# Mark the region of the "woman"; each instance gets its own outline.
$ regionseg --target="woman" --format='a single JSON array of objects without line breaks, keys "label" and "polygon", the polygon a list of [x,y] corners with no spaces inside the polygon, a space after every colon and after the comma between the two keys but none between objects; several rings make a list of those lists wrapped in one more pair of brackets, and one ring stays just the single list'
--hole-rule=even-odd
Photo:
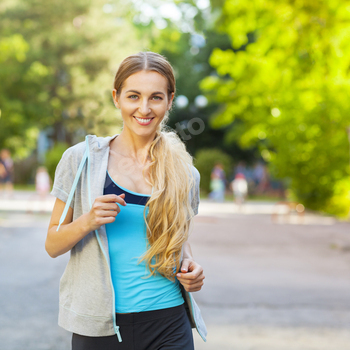
[{"label": "woman", "polygon": [[[163,56],[150,52],[141,52],[125,59],[121,64],[115,77],[113,99],[123,118],[123,129],[120,134],[109,138],[86,137],[86,141],[70,148],[65,152],[57,168],[52,194],[57,198],[52,214],[46,242],[46,249],[50,256],[56,257],[70,250],[71,256],[60,285],[60,301],[59,324],[73,333],[72,350],[107,349],[176,349],[187,350],[193,349],[191,326],[195,327],[205,341],[206,329],[198,308],[189,292],[201,290],[204,277],[202,268],[193,260],[191,250],[187,240],[191,218],[197,213],[199,198],[199,175],[182,143],[173,132],[164,132],[164,125],[175,94],[175,80],[172,67]],[[80,180],[74,182],[76,173],[78,178],[81,170]]]}]

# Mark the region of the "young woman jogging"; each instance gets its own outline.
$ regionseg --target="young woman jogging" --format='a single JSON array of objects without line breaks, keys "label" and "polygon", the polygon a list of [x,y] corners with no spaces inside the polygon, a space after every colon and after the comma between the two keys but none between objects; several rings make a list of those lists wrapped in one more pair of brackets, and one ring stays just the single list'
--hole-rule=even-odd
[{"label": "young woman jogging", "polygon": [[123,128],[119,135],[104,138],[88,135],[85,141],[70,148],[65,152],[57,168],[52,193],[57,198],[53,210],[46,241],[46,249],[50,256],[55,257],[70,251],[70,259],[60,283],[59,325],[72,332],[72,350],[124,349],[131,350],[163,350],[167,349],[194,350],[191,327],[195,327],[205,341],[206,329],[199,310],[190,292],[199,291],[203,284],[204,275],[201,266],[193,260],[190,246],[187,241],[191,219],[197,212],[199,201],[199,174],[192,164],[192,159],[175,133],[164,129],[165,123],[174,98],[175,90],[175,79],[171,65],[163,56],[150,52],[141,52],[123,59],[114,80],[113,99],[122,116]]}]

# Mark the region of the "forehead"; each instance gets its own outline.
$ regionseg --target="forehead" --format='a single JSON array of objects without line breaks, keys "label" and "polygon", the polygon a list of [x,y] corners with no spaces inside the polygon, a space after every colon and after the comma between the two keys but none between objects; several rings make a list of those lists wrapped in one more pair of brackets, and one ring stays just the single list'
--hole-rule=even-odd
[{"label": "forehead", "polygon": [[162,75],[157,72],[153,71],[142,71],[135,73],[130,76],[124,81],[123,88],[124,91],[130,90],[136,90],[142,92],[147,92],[160,91],[166,94],[168,89],[168,83],[166,78]]}]

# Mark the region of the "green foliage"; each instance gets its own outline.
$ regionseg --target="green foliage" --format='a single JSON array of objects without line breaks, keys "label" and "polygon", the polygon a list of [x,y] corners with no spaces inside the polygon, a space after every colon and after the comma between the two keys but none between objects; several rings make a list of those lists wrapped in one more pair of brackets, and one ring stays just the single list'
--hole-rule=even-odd
[{"label": "green foliage", "polygon": [[136,39],[136,32],[131,23],[126,20],[129,16],[130,1],[117,0],[105,10],[106,1],[100,0],[73,0],[68,2],[63,0],[52,1],[36,0],[3,0],[0,8],[0,147],[9,147],[16,158],[26,157],[35,148],[38,131],[51,127],[51,137],[55,141],[77,142],[81,134],[96,133],[102,136],[114,133],[120,129],[121,119],[114,107],[111,96],[114,74],[119,63],[127,55],[143,48],[143,41]]},{"label": "green foliage", "polygon": [[210,182],[211,172],[217,162],[222,163],[227,177],[231,174],[233,165],[233,161],[231,157],[227,154],[222,151],[223,150],[213,148],[215,149],[203,149],[199,150],[196,154],[195,161],[195,166],[201,175],[201,183],[200,181],[201,190],[206,193],[210,193]]},{"label": "green foliage", "polygon": [[326,204],[324,208],[324,211],[331,214],[337,215],[342,218],[349,218],[350,202],[350,181],[346,178],[341,180],[336,183],[334,187],[334,191],[333,195]]},{"label": "green foliage", "polygon": [[56,168],[63,154],[67,149],[70,146],[66,143],[62,143],[60,142],[56,144],[55,145],[55,146],[48,151],[45,156],[45,160],[44,164],[48,171],[50,177],[53,181],[54,177]]},{"label": "green foliage", "polygon": [[214,127],[226,127],[228,131],[225,136],[228,141],[236,140],[243,147],[257,146],[264,160],[269,162],[275,176],[291,178],[291,189],[297,198],[308,207],[341,215],[348,211],[348,191],[340,191],[349,177],[349,147],[347,137],[347,128],[349,124],[350,101],[348,97],[350,93],[350,47],[347,39],[350,33],[350,13],[348,3],[343,1],[296,1],[282,0],[277,2],[272,0],[260,1],[226,0],[214,9],[222,13],[217,23],[219,28],[230,36],[232,48],[227,50],[214,49],[209,63],[216,68],[217,76],[210,76],[203,80],[201,86],[212,100],[222,104],[211,122]]},{"label": "green foliage", "polygon": [[[209,9],[203,10],[197,8],[194,1],[179,1],[175,2],[182,17],[177,20],[173,20],[169,18],[164,19],[166,27],[160,30],[150,18],[148,24],[145,20],[146,15],[143,6],[150,6],[155,9],[149,13],[156,13],[163,6],[170,3],[159,0],[141,0],[136,10],[141,12],[135,17],[147,23],[137,25],[141,37],[148,41],[150,50],[163,54],[171,63],[175,70],[177,91],[174,105],[170,114],[168,125],[178,131],[180,127],[184,134],[192,136],[185,140],[187,149],[191,154],[195,154],[198,149],[205,148],[217,147],[234,156],[235,160],[246,159],[250,160],[254,157],[251,151],[242,150],[237,144],[236,140],[229,143],[224,139],[225,130],[214,129],[209,122],[210,117],[217,108],[217,104],[213,103],[202,107],[195,106],[196,97],[203,94],[198,83],[205,77],[215,74],[215,70],[208,62],[213,48],[218,47],[222,49],[230,48],[230,39],[226,33],[217,33],[214,27],[214,22]],[[196,118],[203,120],[204,131],[193,136],[188,129],[188,124]],[[176,103],[176,97],[181,95],[187,97],[189,105],[179,108]]]}]

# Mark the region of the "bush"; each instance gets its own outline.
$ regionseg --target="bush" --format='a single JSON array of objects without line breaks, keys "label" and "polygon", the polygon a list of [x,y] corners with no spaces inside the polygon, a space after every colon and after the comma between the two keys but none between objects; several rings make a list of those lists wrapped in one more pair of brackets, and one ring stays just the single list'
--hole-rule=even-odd
[{"label": "bush", "polygon": [[200,186],[202,191],[206,193],[210,193],[210,178],[211,172],[214,166],[218,162],[222,162],[226,175],[226,179],[230,176],[232,171],[233,161],[230,156],[219,149],[201,149],[196,153],[195,160],[194,164],[200,173],[201,177],[201,181]]},{"label": "bush", "polygon": [[52,180],[54,180],[55,170],[64,152],[69,146],[67,143],[61,143],[63,142],[59,143],[56,143],[54,147],[47,152],[45,156],[45,161],[44,165],[45,165],[48,171],[49,175]]}]

